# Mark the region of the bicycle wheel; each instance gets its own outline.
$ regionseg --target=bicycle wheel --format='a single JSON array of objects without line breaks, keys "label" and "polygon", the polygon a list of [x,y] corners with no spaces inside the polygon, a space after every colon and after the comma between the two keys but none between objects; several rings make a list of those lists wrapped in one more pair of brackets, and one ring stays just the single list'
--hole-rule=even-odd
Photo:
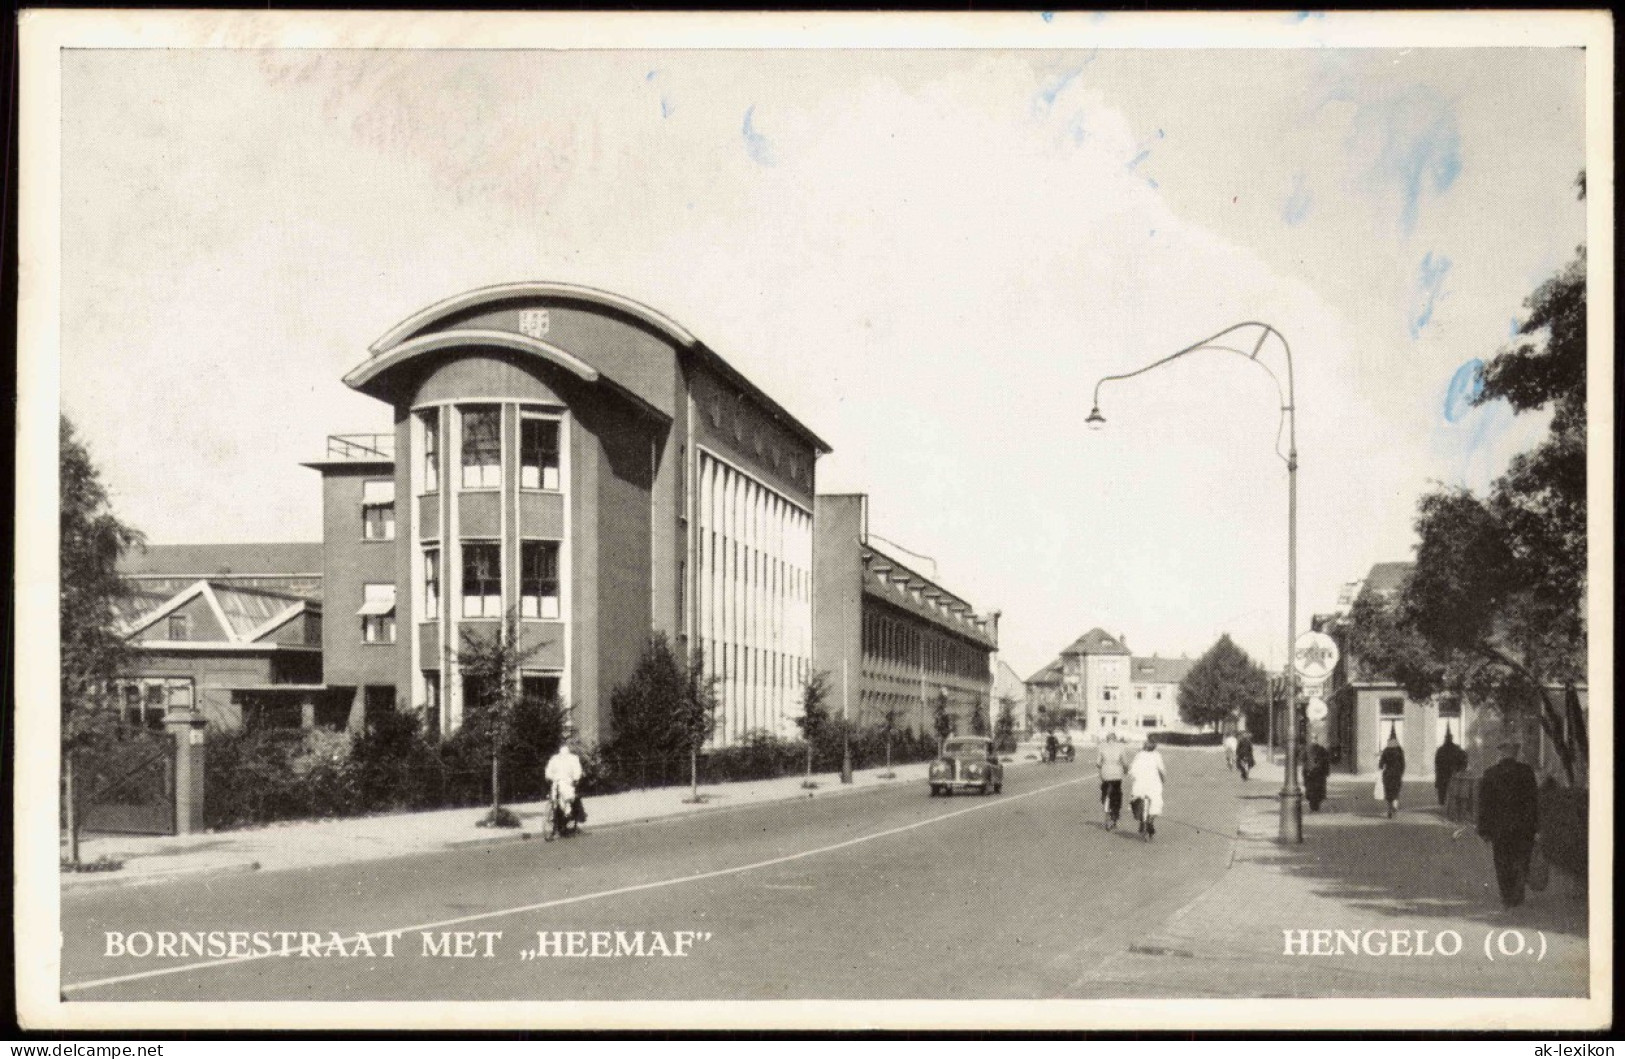
[{"label": "bicycle wheel", "polygon": [[558,814],[550,804],[545,813],[541,832],[544,841],[551,841],[558,835],[557,818]]}]

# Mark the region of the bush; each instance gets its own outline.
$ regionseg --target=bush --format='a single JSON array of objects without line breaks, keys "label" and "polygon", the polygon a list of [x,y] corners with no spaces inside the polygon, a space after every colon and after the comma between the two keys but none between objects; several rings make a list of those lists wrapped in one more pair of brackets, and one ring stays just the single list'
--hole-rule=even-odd
[{"label": "bush", "polygon": [[1541,851],[1551,863],[1583,882],[1588,878],[1588,788],[1561,787],[1549,779],[1539,794],[1539,826]]}]

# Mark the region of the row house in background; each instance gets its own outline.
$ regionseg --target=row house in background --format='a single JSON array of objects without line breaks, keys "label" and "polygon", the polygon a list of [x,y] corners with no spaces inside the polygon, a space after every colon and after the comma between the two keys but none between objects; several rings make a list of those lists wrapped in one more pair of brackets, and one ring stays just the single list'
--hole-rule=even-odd
[{"label": "row house in background", "polygon": [[1057,658],[1026,681],[1028,697],[1034,711],[1041,705],[1050,711],[1071,714],[1085,731],[1098,736],[1114,730],[1123,738],[1150,731],[1193,733],[1200,730],[1183,722],[1178,713],[1178,687],[1194,662],[1188,658],[1134,657],[1122,637],[1115,637],[1097,626],[1076,639]]},{"label": "row house in background", "polygon": [[433,728],[449,733],[461,724],[464,702],[458,652],[512,622],[526,659],[521,677],[529,693],[556,698],[572,710],[573,728],[589,744],[608,734],[610,692],[631,674],[650,634],[666,634],[679,650],[701,649],[723,698],[719,741],[758,729],[789,735],[812,659],[812,524],[816,459],[830,449],[812,432],[679,324],[630,298],[581,286],[536,282],[483,288],[435,304],[390,329],[343,381],[390,406],[394,429],[382,435],[334,435],[324,458],[309,463],[323,478],[324,671],[329,688],[348,689],[355,712],[398,705],[420,710]]},{"label": "row house in background", "polygon": [[[1562,773],[1556,751],[1533,715],[1509,721],[1454,696],[1440,696],[1428,701],[1416,701],[1396,682],[1354,651],[1350,609],[1314,617],[1311,627],[1334,637],[1341,655],[1321,694],[1329,709],[1323,721],[1310,723],[1308,735],[1329,748],[1338,769],[1355,773],[1375,772],[1377,758],[1390,737],[1398,739],[1406,755],[1408,775],[1432,775],[1435,753],[1447,735],[1468,753],[1471,771],[1479,772],[1497,759],[1499,742],[1509,725],[1525,748],[1522,759],[1541,772]],[[1353,582],[1341,601],[1350,606],[1362,598],[1391,602],[1398,597],[1415,564],[1408,562],[1375,563],[1362,581]],[[1588,707],[1588,688],[1575,689],[1582,716]],[[1561,703],[1563,690],[1553,687],[1552,692]]]},{"label": "row house in background", "polygon": [[833,716],[844,716],[861,725],[876,725],[890,713],[897,725],[924,734],[933,732],[936,704],[944,699],[957,732],[969,732],[973,715],[979,711],[990,727],[995,722],[992,661],[998,646],[998,611],[979,615],[971,604],[882,549],[868,531],[867,498],[863,493],[818,495],[814,523],[814,664],[829,680],[828,708]]}]

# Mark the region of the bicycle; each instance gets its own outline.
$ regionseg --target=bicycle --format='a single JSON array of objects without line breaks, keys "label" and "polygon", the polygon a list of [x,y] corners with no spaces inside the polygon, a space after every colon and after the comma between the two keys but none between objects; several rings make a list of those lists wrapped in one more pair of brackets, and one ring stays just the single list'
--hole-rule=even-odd
[{"label": "bicycle", "polygon": [[544,842],[578,833],[580,824],[586,818],[581,806],[579,795],[573,797],[569,805],[565,806],[558,783],[554,783],[551,787],[548,811],[543,821],[542,835]]}]

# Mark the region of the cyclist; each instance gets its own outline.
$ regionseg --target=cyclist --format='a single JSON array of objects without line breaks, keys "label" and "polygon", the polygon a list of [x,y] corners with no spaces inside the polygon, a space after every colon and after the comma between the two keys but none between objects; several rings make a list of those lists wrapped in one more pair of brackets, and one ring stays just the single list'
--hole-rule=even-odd
[{"label": "cyclist", "polygon": [[583,767],[572,743],[566,740],[560,746],[559,750],[547,763],[544,774],[552,789],[552,808],[555,815],[555,826],[561,834],[569,822],[580,823],[584,821],[585,815],[577,790],[583,774]]}]

